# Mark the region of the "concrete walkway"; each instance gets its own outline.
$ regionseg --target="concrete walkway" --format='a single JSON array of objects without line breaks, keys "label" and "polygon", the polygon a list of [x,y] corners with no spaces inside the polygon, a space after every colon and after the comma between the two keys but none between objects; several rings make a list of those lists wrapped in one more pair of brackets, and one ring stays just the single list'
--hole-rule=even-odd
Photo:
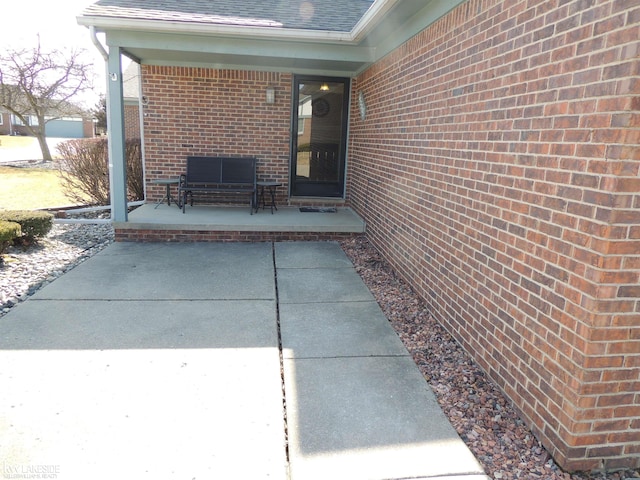
[{"label": "concrete walkway", "polygon": [[478,463],[451,427],[413,361],[337,243],[266,243],[114,244],[37,293],[0,320],[0,478],[117,479],[324,479],[399,479],[414,478],[475,480],[486,479]]}]

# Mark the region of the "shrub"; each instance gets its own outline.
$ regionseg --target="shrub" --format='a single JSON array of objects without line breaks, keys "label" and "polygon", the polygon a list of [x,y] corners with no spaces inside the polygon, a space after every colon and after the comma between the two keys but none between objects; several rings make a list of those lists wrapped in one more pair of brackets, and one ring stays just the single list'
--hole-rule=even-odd
[{"label": "shrub", "polygon": [[75,201],[82,203],[86,202],[86,198],[90,198],[95,205],[109,205],[109,187],[107,143],[106,139],[80,139],[62,142],[56,148],[61,158],[57,162],[66,196]]},{"label": "shrub", "polygon": [[[0,220],[0,254],[1,256],[7,247],[17,238],[21,237],[21,228],[19,223],[4,221]],[[2,258],[0,255],[0,263],[2,262]]]},{"label": "shrub", "polygon": [[[110,205],[108,142],[106,138],[95,138],[93,139],[79,139],[66,141],[57,146],[58,153],[61,158],[57,160],[59,169],[66,195],[73,200],[82,203],[86,202],[86,198],[90,198],[95,205]],[[144,199],[144,185],[140,139],[130,139],[125,141],[125,149],[127,172],[127,195],[129,201],[140,200]]]},{"label": "shrub", "polygon": [[20,228],[21,234],[13,238],[25,243],[30,243],[37,239],[46,236],[50,231],[53,225],[53,215],[47,212],[19,210],[6,210],[0,212],[0,221],[11,222],[19,224]]},{"label": "shrub", "polygon": [[140,139],[131,139],[125,141],[125,146],[127,173],[127,183],[128,201],[144,200],[144,179],[142,159],[142,149]]}]

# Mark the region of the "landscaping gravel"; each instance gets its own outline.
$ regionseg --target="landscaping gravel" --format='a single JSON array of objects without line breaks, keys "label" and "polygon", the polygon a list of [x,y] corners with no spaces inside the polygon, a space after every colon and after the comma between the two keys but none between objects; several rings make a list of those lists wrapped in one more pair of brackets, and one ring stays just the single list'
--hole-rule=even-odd
[{"label": "landscaping gravel", "polygon": [[[508,400],[443,328],[435,321],[419,297],[403,280],[399,278],[369,242],[363,236],[342,242],[342,247],[373,294],[438,398],[439,404],[459,434],[484,467],[488,475],[494,479],[589,480],[601,479],[616,480],[640,478],[640,471],[629,471],[605,474],[570,474],[562,472],[524,423]],[[29,248],[11,247],[3,256],[4,262],[0,264],[0,316],[47,284],[104,248],[113,241],[113,230],[110,224],[55,224],[48,236]]]},{"label": "landscaping gravel", "polygon": [[9,247],[2,256],[4,261],[0,265],[0,316],[4,315],[13,307],[20,302],[25,300],[31,295],[75,266],[100,251],[113,241],[114,235],[112,224],[61,224],[55,223],[47,236],[29,247],[15,246]]}]

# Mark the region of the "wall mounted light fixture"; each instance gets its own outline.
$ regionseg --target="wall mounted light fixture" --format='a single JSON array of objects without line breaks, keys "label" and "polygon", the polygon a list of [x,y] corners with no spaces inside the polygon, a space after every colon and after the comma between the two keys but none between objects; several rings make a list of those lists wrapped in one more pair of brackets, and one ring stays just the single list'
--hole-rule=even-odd
[{"label": "wall mounted light fixture", "polygon": [[269,104],[274,104],[275,102],[275,91],[274,87],[267,87],[266,90],[266,103]]},{"label": "wall mounted light fixture", "polygon": [[323,83],[320,88],[321,91],[329,91],[330,89],[329,85],[327,83]]},{"label": "wall mounted light fixture", "polygon": [[361,120],[365,121],[367,111],[367,107],[365,98],[364,93],[361,89],[358,93],[358,103],[360,114]]}]

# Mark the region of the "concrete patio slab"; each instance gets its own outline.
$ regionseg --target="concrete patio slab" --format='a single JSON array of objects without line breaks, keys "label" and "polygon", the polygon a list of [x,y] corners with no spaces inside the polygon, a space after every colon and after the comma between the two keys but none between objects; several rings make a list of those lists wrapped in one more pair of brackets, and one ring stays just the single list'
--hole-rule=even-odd
[{"label": "concrete patio slab", "polygon": [[458,477],[487,480],[481,467],[444,416],[433,393],[402,343],[348,259],[337,243],[309,244],[279,244],[275,246],[283,362],[289,441],[290,480],[333,479],[355,480]]},{"label": "concrete patio slab", "polygon": [[450,475],[483,475],[483,470],[444,416],[427,384],[410,357],[352,357],[348,358],[293,359],[284,360],[289,435],[290,469],[292,479],[343,479],[347,480],[425,478]]},{"label": "concrete patio slab", "polygon": [[335,242],[283,242],[275,244],[275,251],[278,268],[353,268],[352,264],[341,248],[339,243]]},{"label": "concrete patio slab", "polygon": [[324,232],[363,233],[366,227],[365,222],[349,208],[338,208],[335,213],[308,213],[300,212],[299,207],[280,205],[273,215],[267,208],[251,215],[246,207],[197,205],[188,206],[185,213],[174,204],[167,207],[166,203],[161,205],[149,204],[143,205],[129,213],[129,222],[119,222],[113,225],[117,229],[172,230],[179,229],[185,231],[221,231],[252,232],[256,231],[271,232],[306,232],[319,233]]},{"label": "concrete patio slab", "polygon": [[317,303],[351,301],[359,301],[370,302],[375,300],[368,289],[363,283],[337,242],[282,242],[275,244],[275,254],[278,273],[278,285],[279,299],[281,304],[296,303]]},{"label": "concrete patio slab", "polygon": [[267,242],[244,245],[233,243],[116,243],[91,259],[91,265],[81,264],[33,297],[39,299],[139,299],[143,300],[154,299],[274,299],[272,247]]},{"label": "concrete patio slab", "polygon": [[350,356],[370,356],[399,355],[409,356],[408,352],[382,312],[376,302],[345,302],[341,303],[326,303],[319,307],[317,303],[307,304],[280,304],[280,318],[283,354],[284,358],[312,358]]},{"label": "concrete patio slab", "polygon": [[128,244],[114,244],[49,285],[0,319],[0,457],[4,475],[40,469],[61,480],[108,479],[190,479],[198,478],[304,480],[320,478],[382,480],[423,477],[486,480],[479,466],[440,410],[430,389],[337,243],[319,244]]},{"label": "concrete patio slab", "polygon": [[[49,464],[65,479],[98,478],[287,478],[278,339],[273,301],[82,301],[30,300],[0,320],[0,386],[0,447],[4,464],[16,469]],[[246,450],[253,452],[251,462],[246,462]]]},{"label": "concrete patio slab", "polygon": [[278,268],[278,285],[279,299],[282,304],[295,303],[319,303],[351,301],[370,302],[374,300],[373,296],[361,280],[353,268]]},{"label": "concrete patio slab", "polygon": [[251,349],[278,348],[278,341],[275,313],[275,304],[273,300],[240,301],[215,301],[207,300],[185,301],[59,300],[32,300],[13,310],[11,315],[0,319],[0,350],[65,350],[148,349],[171,348],[194,349]]},{"label": "concrete patio slab", "polygon": [[159,479],[228,478],[242,480],[249,478],[287,479],[278,351],[274,348],[236,349],[139,349],[121,350],[0,350],[0,385],[0,454],[5,469],[23,471],[41,466],[53,466],[60,480],[103,479]]}]

